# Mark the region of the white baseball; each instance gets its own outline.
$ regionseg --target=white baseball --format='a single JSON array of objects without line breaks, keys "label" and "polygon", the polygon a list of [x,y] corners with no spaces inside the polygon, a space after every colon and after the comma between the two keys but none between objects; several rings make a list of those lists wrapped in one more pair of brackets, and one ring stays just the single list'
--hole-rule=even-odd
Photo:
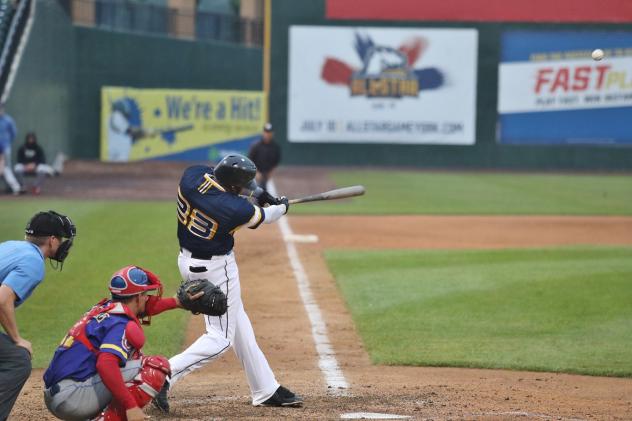
[{"label": "white baseball", "polygon": [[604,51],[601,49],[597,49],[593,50],[591,55],[593,59],[593,60],[598,61],[603,59],[604,57]]}]

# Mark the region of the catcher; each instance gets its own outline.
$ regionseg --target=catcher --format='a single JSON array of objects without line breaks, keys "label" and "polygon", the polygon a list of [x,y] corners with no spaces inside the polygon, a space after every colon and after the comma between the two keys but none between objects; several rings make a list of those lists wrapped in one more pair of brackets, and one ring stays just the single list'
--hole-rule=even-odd
[{"label": "catcher", "polygon": [[64,420],[83,420],[96,418],[109,421],[147,419],[142,409],[158,393],[170,371],[169,361],[163,356],[144,356],[141,351],[146,339],[140,324],[149,324],[151,316],[178,307],[216,316],[226,313],[226,298],[223,292],[204,279],[182,285],[178,293],[179,297],[162,298],[162,285],[158,277],[149,271],[136,266],[126,266],[115,273],[108,284],[112,299],[103,299],[82,317],[68,332],[57,349],[49,366],[44,375],[45,388],[44,395],[46,406],[53,415]]}]

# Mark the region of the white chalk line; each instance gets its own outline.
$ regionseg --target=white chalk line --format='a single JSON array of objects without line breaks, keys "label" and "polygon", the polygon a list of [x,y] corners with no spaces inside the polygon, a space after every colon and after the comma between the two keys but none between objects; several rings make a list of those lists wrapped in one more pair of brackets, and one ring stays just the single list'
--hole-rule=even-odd
[{"label": "white chalk line", "polygon": [[[285,239],[294,235],[289,225],[288,217],[282,217],[278,222],[286,247],[291,266],[295,277],[300,295],[311,325],[312,336],[319,356],[319,368],[323,374],[330,393],[336,395],[346,395],[345,390],[349,389],[349,385],[346,380],[337,360],[333,349],[329,340],[326,326],[319,307],[311,291],[310,282],[306,272],[301,262],[296,248],[294,243]],[[276,187],[271,180],[268,184],[268,188],[271,195],[277,196]]]}]

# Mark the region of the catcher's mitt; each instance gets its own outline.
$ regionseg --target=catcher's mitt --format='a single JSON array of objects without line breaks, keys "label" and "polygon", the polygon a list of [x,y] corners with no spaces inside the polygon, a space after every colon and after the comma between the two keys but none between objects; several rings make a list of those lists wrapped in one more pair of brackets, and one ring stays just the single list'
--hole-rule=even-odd
[{"label": "catcher's mitt", "polygon": [[[216,316],[223,315],[227,310],[227,298],[220,288],[214,285],[206,279],[185,280],[180,286],[177,293],[178,300],[183,308],[190,311],[194,314],[202,313],[207,315]],[[203,295],[197,297],[201,291]]]}]

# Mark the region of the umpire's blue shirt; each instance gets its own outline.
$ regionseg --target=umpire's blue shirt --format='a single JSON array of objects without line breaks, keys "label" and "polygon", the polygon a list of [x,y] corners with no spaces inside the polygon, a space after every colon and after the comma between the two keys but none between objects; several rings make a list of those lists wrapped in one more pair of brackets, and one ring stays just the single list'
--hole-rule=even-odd
[{"label": "umpire's blue shirt", "polygon": [[27,241],[8,241],[0,244],[0,285],[6,285],[10,287],[18,297],[15,303],[16,307],[23,303],[31,294],[38,284],[43,280],[45,272],[45,264],[44,257],[39,247]]}]

